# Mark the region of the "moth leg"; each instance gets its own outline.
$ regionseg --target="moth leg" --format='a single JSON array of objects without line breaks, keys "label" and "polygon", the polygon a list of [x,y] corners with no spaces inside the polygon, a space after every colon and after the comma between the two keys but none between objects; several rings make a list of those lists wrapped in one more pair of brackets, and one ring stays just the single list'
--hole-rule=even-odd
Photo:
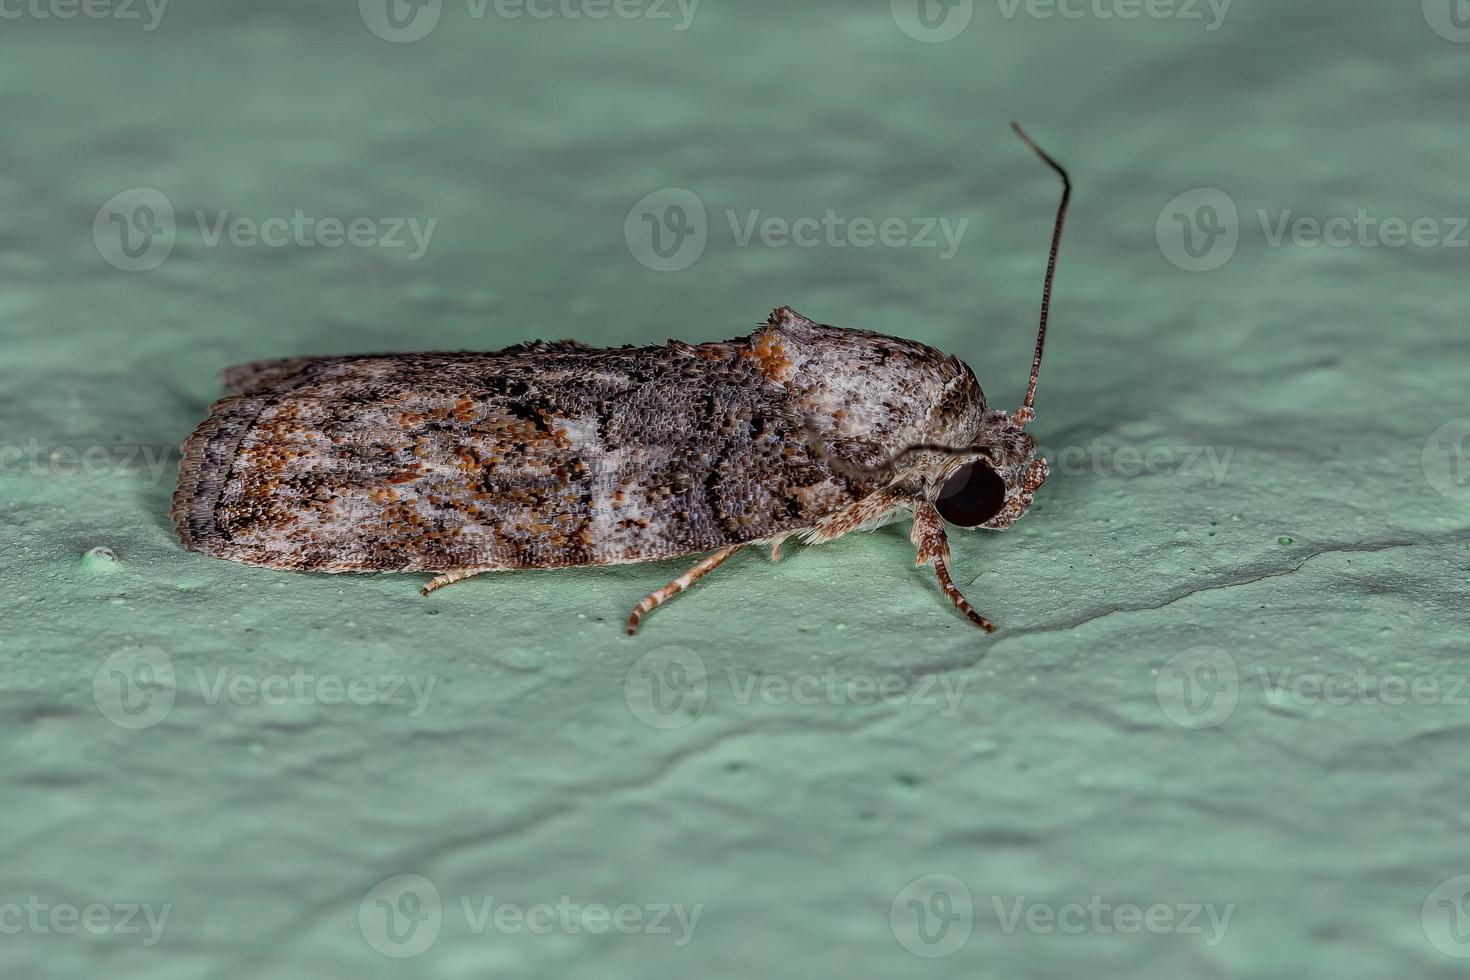
[{"label": "moth leg", "polygon": [[451,584],[483,573],[488,569],[466,568],[462,569],[456,569],[437,575],[428,583],[423,586],[420,591],[423,596],[427,597],[431,592]]},{"label": "moth leg", "polygon": [[988,633],[993,632],[995,628],[994,624],[976,611],[952,581],[947,567],[949,548],[942,518],[932,504],[925,502],[916,505],[912,533],[912,539],[918,550],[916,564],[922,566],[932,562],[941,588],[957,609],[971,621]]},{"label": "moth leg", "polygon": [[739,544],[726,547],[715,552],[667,584],[650,594],[637,604],[630,615],[627,625],[627,635],[635,635],[642,619],[655,608],[692,586],[695,582],[736,553],[744,545]]},{"label": "moth leg", "polygon": [[770,562],[775,563],[780,560],[782,546],[786,540],[790,537],[792,532],[788,532],[771,537],[767,542],[770,547]]},{"label": "moth leg", "polygon": [[871,494],[823,518],[800,536],[809,544],[820,544],[828,542],[848,533],[877,527],[890,517],[894,511],[911,506],[911,496],[892,487]]}]

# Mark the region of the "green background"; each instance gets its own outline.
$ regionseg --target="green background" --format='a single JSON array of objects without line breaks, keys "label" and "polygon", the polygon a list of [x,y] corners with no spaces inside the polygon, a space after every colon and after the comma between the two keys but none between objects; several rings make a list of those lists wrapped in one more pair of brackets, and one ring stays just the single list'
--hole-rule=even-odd
[{"label": "green background", "polygon": [[[956,977],[1450,977],[1470,969],[1467,822],[1466,594],[1470,571],[1465,214],[1467,44],[1445,2],[1235,0],[1217,25],[1207,5],[1127,20],[1128,0],[1050,7],[981,0],[954,38],[923,42],[905,2],[700,3],[688,24],[672,4],[632,18],[508,17],[445,0],[438,24],[416,42],[380,39],[352,2],[172,2],[161,16],[52,18],[39,0],[0,22],[0,446],[0,800],[0,976],[21,978]],[[421,599],[421,577],[292,575],[183,551],[167,517],[176,448],[219,394],[218,370],[243,360],[297,354],[460,348],[569,337],[597,345],[742,336],[781,303],[820,321],[921,338],[969,361],[996,406],[1014,407],[1023,393],[1057,182],[1005,128],[1014,117],[1072,169],[1077,183],[1033,429],[1055,466],[1030,515],[1005,534],[952,534],[956,578],[1000,630],[988,639],[951,610],[898,526],[769,560],[744,553],[626,638],[620,626],[632,604],[684,564],[490,575]],[[437,219],[428,249],[211,244],[196,218],[292,216]],[[968,220],[960,247],[738,244],[727,218],[821,216]],[[705,205],[708,246],[688,268],[660,273],[638,262],[624,228],[639,199],[686,187]],[[560,902],[632,912],[642,932],[477,927],[479,909]],[[1429,221],[1430,239],[1393,248],[1357,229],[1335,247],[1270,235],[1281,219],[1356,217]],[[172,205],[150,270],[120,269],[115,215],[137,215],[140,187]],[[442,904],[399,946],[377,900],[409,912],[432,889]],[[65,932],[50,910],[102,905],[103,935]],[[126,903],[170,909],[156,943],[122,923]],[[657,905],[700,909],[691,935],[655,921]],[[1178,222],[1190,222],[1211,271],[1189,271]],[[1173,923],[1129,931],[1129,907]]]}]

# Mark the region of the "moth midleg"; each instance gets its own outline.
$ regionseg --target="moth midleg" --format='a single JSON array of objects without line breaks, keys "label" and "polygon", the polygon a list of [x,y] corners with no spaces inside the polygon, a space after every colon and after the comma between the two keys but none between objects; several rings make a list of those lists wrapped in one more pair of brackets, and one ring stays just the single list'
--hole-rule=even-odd
[{"label": "moth midleg", "polygon": [[432,592],[450,584],[484,573],[490,569],[465,568],[453,570],[437,575],[428,583],[421,588],[421,594],[426,597]]},{"label": "moth midleg", "polygon": [[949,548],[942,518],[933,504],[926,501],[916,505],[911,538],[918,550],[916,564],[922,566],[932,562],[941,589],[959,611],[987,633],[995,631],[994,623],[978,613],[954,584],[947,567]]},{"label": "moth midleg", "polygon": [[745,545],[737,544],[720,549],[704,559],[687,571],[647,596],[636,605],[629,618],[627,625],[627,634],[631,636],[636,633],[643,617],[655,608],[687,589],[702,577],[732,556]]}]

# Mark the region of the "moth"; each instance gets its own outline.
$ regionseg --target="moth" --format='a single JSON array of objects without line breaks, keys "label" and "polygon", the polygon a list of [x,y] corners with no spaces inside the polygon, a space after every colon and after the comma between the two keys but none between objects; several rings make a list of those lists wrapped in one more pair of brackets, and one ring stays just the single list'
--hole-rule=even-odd
[{"label": "moth", "polygon": [[215,557],[267,567],[325,572],[413,572],[434,574],[422,594],[484,572],[511,569],[612,565],[707,554],[688,570],[637,603],[626,624],[631,635],[650,611],[687,588],[747,545],[769,545],[772,561],[789,538],[816,544],[911,516],[918,565],[932,565],[943,594],[976,626],[993,630],[951,580],[946,528],[1000,530],[1025,514],[1049,470],[1029,434],[1061,233],[1072,188],[1067,172],[1014,123],[1015,132],[1062,179],[1029,384],[1023,404],[1014,413],[990,409],[973,372],[962,360],[911,340],[819,324],[784,306],[750,335],[723,342],[595,349],[573,341],[523,343],[498,351],[308,357],[256,362],[225,371],[223,397],[184,444],[172,515],[184,546]]}]

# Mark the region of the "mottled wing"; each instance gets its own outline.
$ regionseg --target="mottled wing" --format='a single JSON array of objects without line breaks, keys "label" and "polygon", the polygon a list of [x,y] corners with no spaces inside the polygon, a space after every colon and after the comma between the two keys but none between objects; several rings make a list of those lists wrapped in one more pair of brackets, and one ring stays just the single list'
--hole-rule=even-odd
[{"label": "mottled wing", "polygon": [[326,357],[249,364],[226,373],[235,395],[221,399],[185,445],[173,516],[185,545],[212,555],[269,566],[336,571],[482,569],[614,564],[696,553],[806,527],[869,490],[833,470],[808,447],[800,391],[783,381],[779,345],[760,334],[727,343],[599,350],[568,343],[522,345],[499,352]]}]

